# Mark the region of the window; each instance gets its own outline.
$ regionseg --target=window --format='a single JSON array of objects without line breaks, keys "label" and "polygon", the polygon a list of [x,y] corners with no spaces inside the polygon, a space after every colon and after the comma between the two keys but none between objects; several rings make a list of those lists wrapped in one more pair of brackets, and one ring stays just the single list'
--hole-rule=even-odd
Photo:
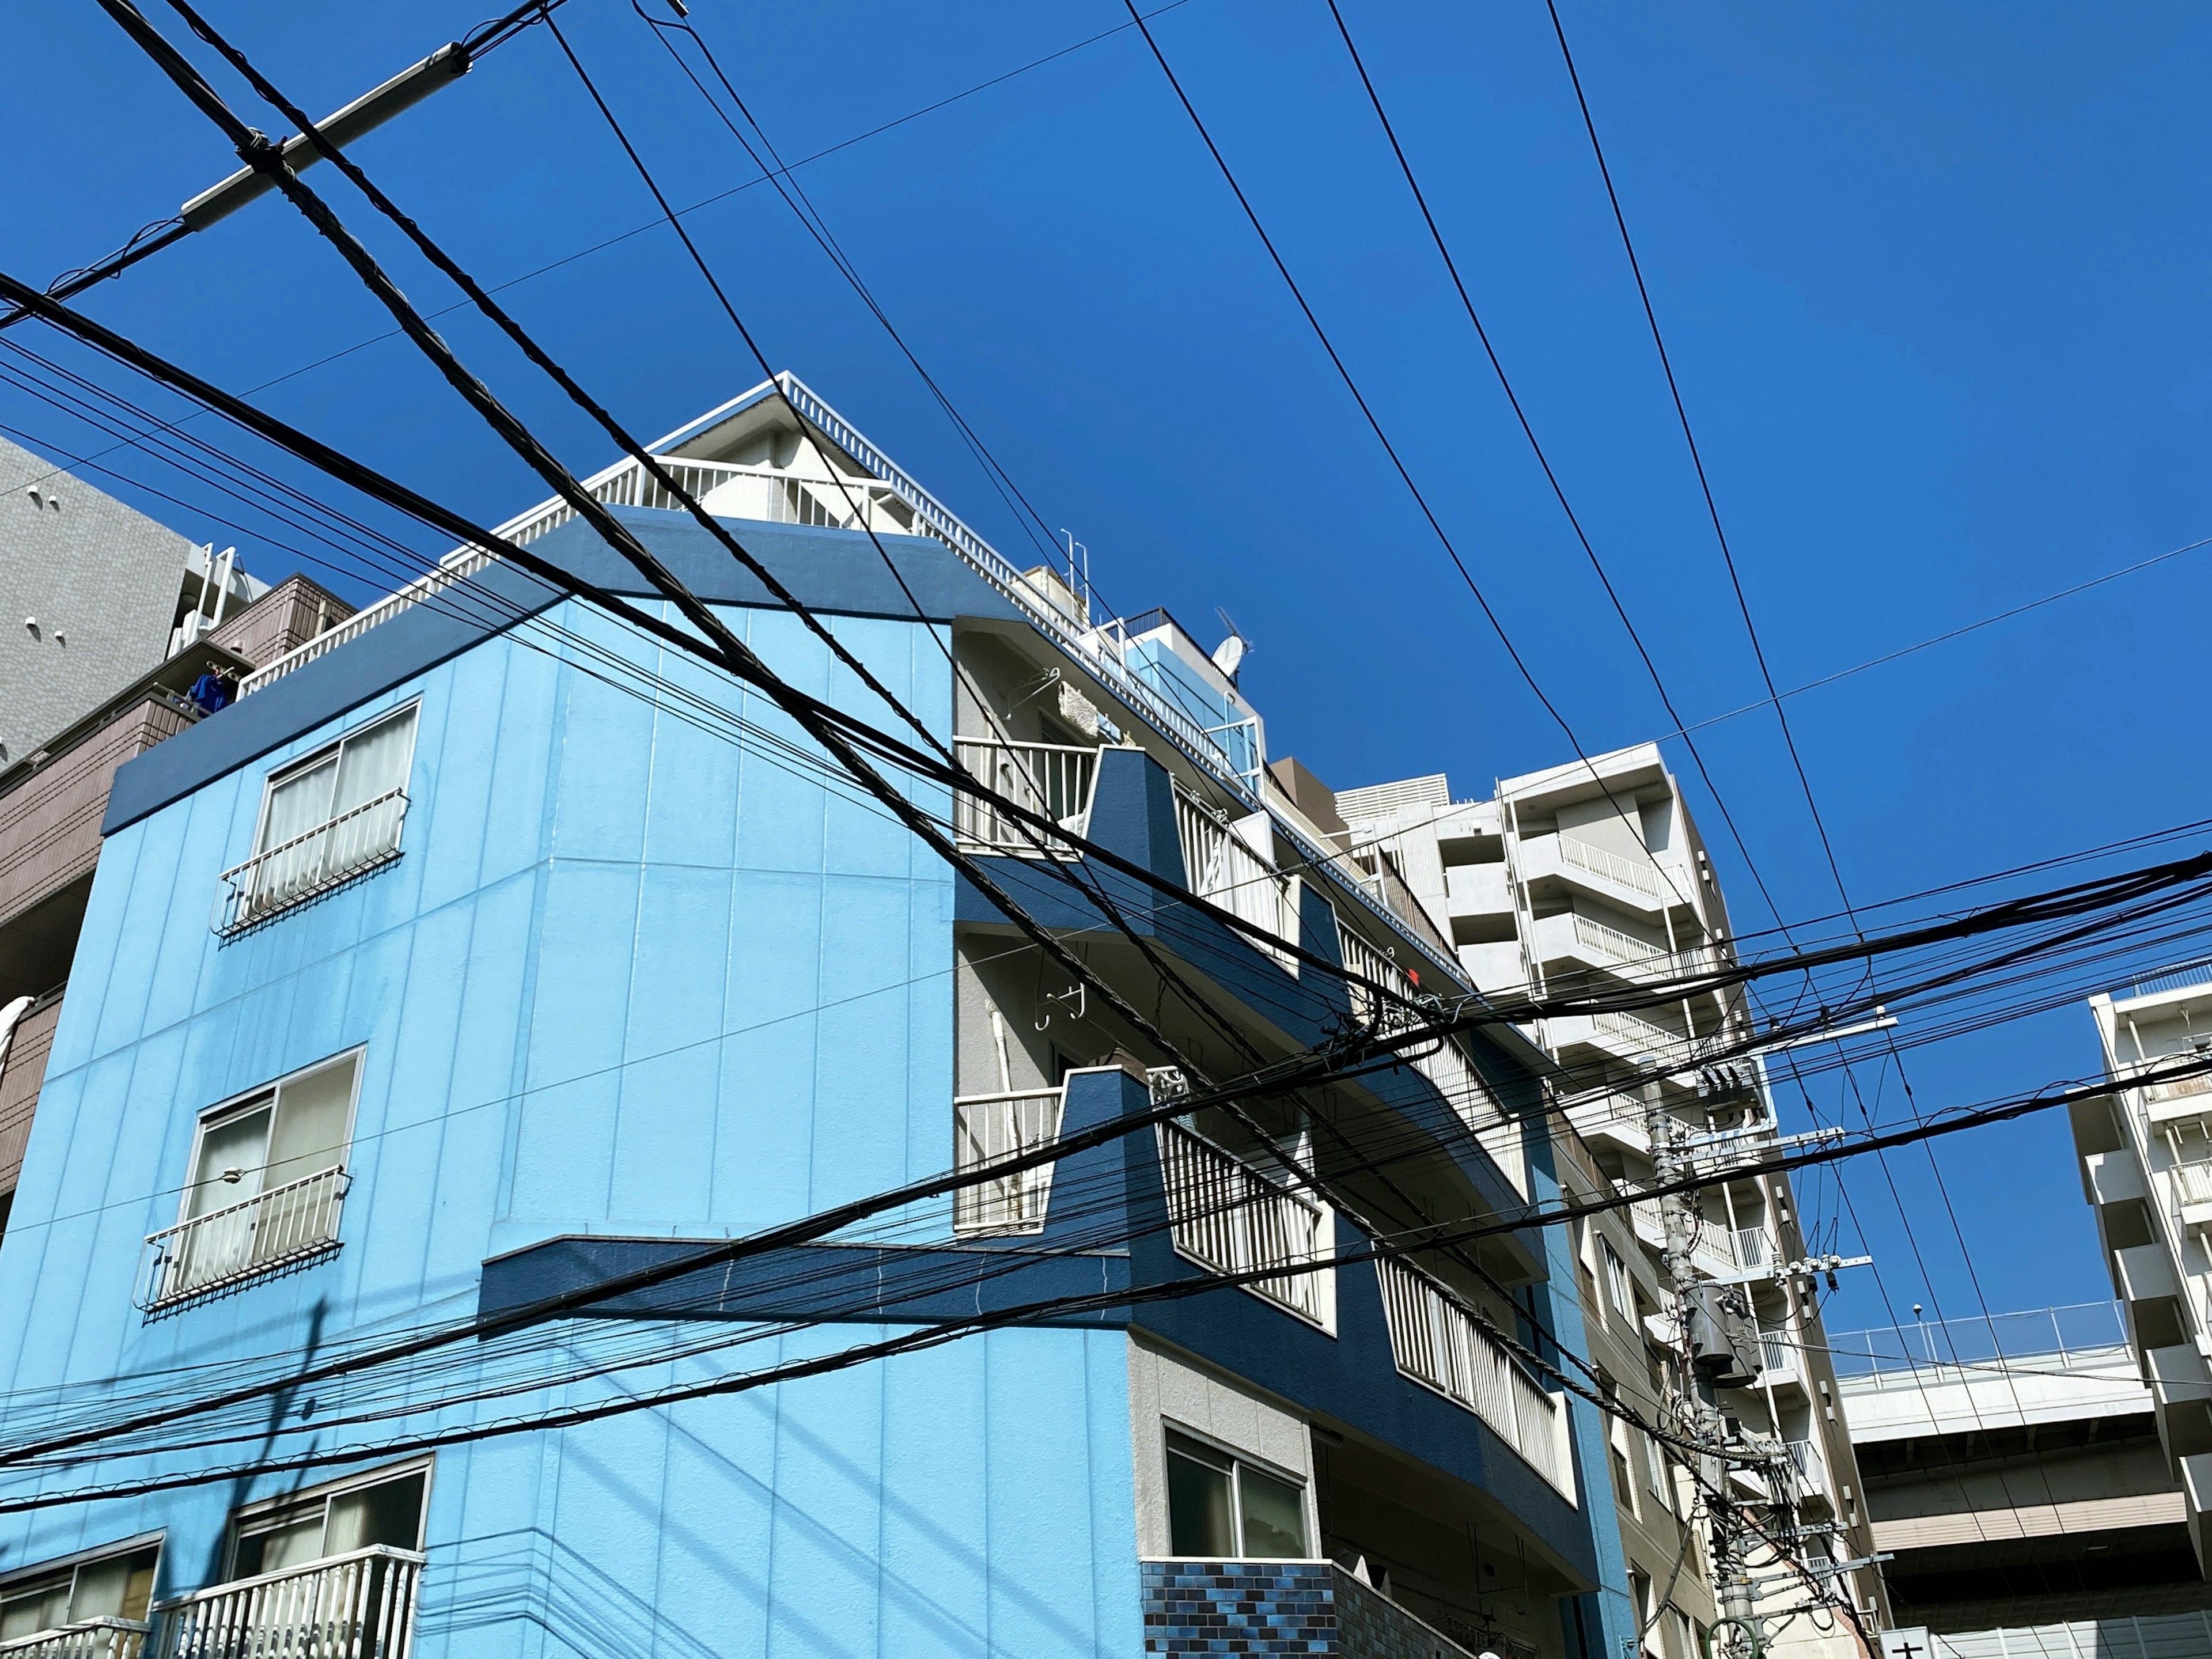
[{"label": "window", "polygon": [[428,1466],[418,1465],[396,1473],[389,1472],[243,1512],[233,1522],[230,1577],[234,1580],[297,1569],[380,1545],[412,1552],[421,1545]]},{"label": "window", "polygon": [[1308,1559],[1304,1485],[1169,1429],[1166,1435],[1166,1464],[1170,1528],[1170,1553],[1176,1556],[1217,1559]]},{"label": "window", "polygon": [[143,1305],[153,1307],[319,1253],[335,1244],[340,1203],[346,1182],[344,1159],[362,1057],[358,1050],[206,1113],[198,1127],[179,1224],[148,1239],[150,1258]]},{"label": "window", "polygon": [[1644,1456],[1648,1489],[1662,1509],[1671,1510],[1669,1500],[1669,1479],[1662,1449],[1657,1439],[1646,1431],[1638,1427],[1636,1431]]},{"label": "window", "polygon": [[87,1558],[74,1564],[35,1571],[0,1585],[0,1643],[108,1618],[143,1623],[150,1603],[159,1546],[149,1545]]},{"label": "window", "polygon": [[270,777],[252,860],[225,874],[228,888],[218,932],[240,928],[307,899],[397,854],[416,725],[416,709],[410,708],[350,734],[330,748]]},{"label": "window", "polygon": [[1617,1316],[1633,1324],[1635,1316],[1633,1291],[1625,1263],[1610,1242],[1601,1237],[1598,1241],[1604,1272],[1604,1279],[1608,1303],[1608,1317]]}]

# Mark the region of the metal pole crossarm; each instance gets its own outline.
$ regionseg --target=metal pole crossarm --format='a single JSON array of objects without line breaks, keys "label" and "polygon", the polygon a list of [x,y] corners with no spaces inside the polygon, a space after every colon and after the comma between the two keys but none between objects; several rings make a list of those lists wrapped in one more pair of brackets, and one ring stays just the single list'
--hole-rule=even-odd
[{"label": "metal pole crossarm", "polygon": [[1802,1276],[1835,1272],[1846,1267],[1870,1265],[1875,1259],[1870,1255],[1854,1256],[1826,1255],[1812,1257],[1724,1276],[1714,1276],[1710,1282],[1725,1285],[1738,1285],[1759,1282],[1771,1279]]},{"label": "metal pole crossarm", "polygon": [[[421,61],[356,99],[317,125],[317,131],[326,141],[343,148],[416,105],[469,71],[474,61],[471,50],[459,42],[449,42]],[[266,169],[246,166],[185,204],[179,215],[185,230],[197,232],[228,216],[274,189],[272,175]],[[283,161],[296,173],[324,159],[313,139],[304,133],[285,138],[279,148]]]},{"label": "metal pole crossarm", "polygon": [[[343,148],[464,76],[485,52],[512,37],[565,0],[533,0],[532,3],[482,27],[462,42],[451,42],[345,106],[317,125],[325,140]],[[245,167],[185,203],[176,216],[142,228],[122,249],[93,264],[64,274],[45,289],[47,298],[66,301],[238,210],[273,187],[268,173]],[[324,159],[311,137],[303,133],[288,137],[280,147],[283,159],[295,173]],[[12,326],[31,313],[20,304],[0,313],[0,330]]]},{"label": "metal pole crossarm", "polygon": [[1899,1024],[1898,1018],[1887,1015],[1885,1008],[1877,1006],[1875,1018],[1849,1026],[1816,1031],[1761,1045],[1749,1051],[1753,1054],[1773,1053],[1826,1042],[1838,1042],[1850,1037],[1894,1028]]}]

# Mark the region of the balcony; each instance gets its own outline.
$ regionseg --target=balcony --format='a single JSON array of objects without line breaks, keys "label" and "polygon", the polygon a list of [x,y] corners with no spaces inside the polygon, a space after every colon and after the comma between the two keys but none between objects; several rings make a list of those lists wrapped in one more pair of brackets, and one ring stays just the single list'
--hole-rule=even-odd
[{"label": "balcony", "polygon": [[[1295,879],[1278,874],[1268,857],[1246,842],[1246,825],[1256,826],[1259,835],[1272,841],[1272,823],[1266,815],[1256,815],[1239,824],[1222,821],[1178,788],[1175,803],[1179,837],[1189,890],[1285,942],[1295,943],[1299,936],[1299,898]],[[1297,973],[1297,958],[1286,951],[1252,940],[1289,973]]]},{"label": "balcony", "polygon": [[1481,1650],[1516,1656],[1520,1650],[1494,1636],[1458,1626],[1455,1635],[1438,1630],[1329,1560],[1146,1559],[1139,1564],[1146,1652],[1220,1655],[1297,1653],[1420,1659],[1470,1659]]},{"label": "balcony", "polygon": [[[1334,1212],[1327,1206],[1173,1121],[1158,1125],[1161,1170],[1174,1249],[1182,1256],[1216,1273],[1239,1274],[1274,1267],[1294,1268],[1334,1258]],[[1245,1282],[1241,1288],[1333,1334],[1335,1328],[1334,1269],[1324,1267]]]},{"label": "balcony", "polygon": [[1542,1389],[1463,1306],[1427,1274],[1399,1260],[1388,1256],[1376,1259],[1395,1364],[1401,1374],[1443,1395],[1479,1417],[1571,1502],[1576,1496],[1566,1415],[1560,1400]]},{"label": "balcony", "polygon": [[[2148,1085],[2136,1091],[2153,1123],[2212,1119],[2212,1073]],[[2145,1064],[2147,1067],[2172,1064],[2191,1057],[2182,1054],[2155,1056]]]},{"label": "balcony", "polygon": [[1715,963],[1709,948],[1697,945],[1678,953],[1576,911],[1537,919],[1532,928],[1534,957],[1544,963],[1569,962],[1631,980],[1654,981],[1710,971]]},{"label": "balcony", "polygon": [[380,1545],[291,1569],[222,1584],[156,1606],[161,1635],[155,1650],[160,1659],[402,1659],[411,1651],[417,1591],[423,1555]]},{"label": "balcony", "polygon": [[1507,879],[1507,867],[1503,860],[1446,866],[1447,906],[1451,915],[1506,916],[1511,914],[1514,906]]},{"label": "balcony", "polygon": [[1762,1380],[1770,1384],[1802,1380],[1802,1369],[1797,1351],[1786,1328],[1762,1328],[1759,1334],[1762,1363]]},{"label": "balcony", "polygon": [[1785,1442],[1788,1461],[1795,1474],[1796,1486],[1801,1499],[1805,1497],[1831,1498],[1832,1494],[1826,1460],[1818,1444],[1811,1439],[1793,1439]]},{"label": "balcony", "polygon": [[224,889],[210,926],[219,937],[230,938],[396,859],[409,799],[403,789],[393,789],[350,809],[317,827],[252,857],[222,875]]},{"label": "balcony", "polygon": [[[964,1173],[1036,1150],[1058,1138],[1064,1109],[1064,1088],[956,1097],[955,1101],[956,1171]],[[961,1236],[993,1236],[1041,1232],[1046,1220],[1054,1165],[1048,1163],[957,1191],[953,1226]]]},{"label": "balcony", "polygon": [[1688,902],[1689,884],[1683,877],[1662,869],[1648,854],[1639,858],[1606,850],[1573,836],[1563,834],[1530,838],[1522,843],[1520,872],[1523,880],[1531,883],[1548,877],[1596,896],[1603,901],[1656,916],[1666,907]]},{"label": "balcony", "polygon": [[1699,1045],[1684,1035],[1630,1012],[1602,1012],[1592,1014],[1567,1016],[1546,1022],[1546,1034],[1555,1053],[1576,1047],[1592,1047],[1612,1057],[1633,1064],[1650,1062],[1668,1069],[1679,1069],[1692,1064]]},{"label": "balcony", "polygon": [[[957,763],[964,772],[987,787],[1079,836],[1085,833],[1097,774],[1098,748],[962,738],[954,744]],[[1034,855],[1073,856],[1073,850],[1048,834],[1005,815],[989,801],[960,794],[954,805],[956,838],[964,851]]]},{"label": "balcony", "polygon": [[148,1623],[114,1618],[97,1618],[0,1644],[0,1659],[140,1659],[151,1626]]},{"label": "balcony", "polygon": [[149,1312],[221,1291],[244,1281],[302,1264],[337,1247],[337,1233],[343,1198],[350,1181],[343,1166],[334,1166],[185,1221],[146,1238],[136,1304]]}]

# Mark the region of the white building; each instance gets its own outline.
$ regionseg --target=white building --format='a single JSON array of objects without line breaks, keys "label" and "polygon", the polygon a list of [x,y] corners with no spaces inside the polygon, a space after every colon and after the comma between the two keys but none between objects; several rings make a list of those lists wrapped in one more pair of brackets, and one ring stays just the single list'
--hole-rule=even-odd
[{"label": "white building", "polygon": [[[1353,854],[1382,882],[1400,881],[1426,906],[1480,988],[1569,994],[1676,976],[1733,956],[1728,911],[1697,829],[1657,746],[1649,744],[1502,781],[1489,799],[1454,801],[1442,774],[1342,792],[1335,799]],[[1720,1389],[1721,1409],[1753,1441],[1786,1445],[1789,1458],[1771,1476],[1739,1468],[1729,1478],[1770,1533],[1792,1532],[1806,1565],[1816,1569],[1873,1554],[1849,1437],[1841,1421],[1809,1276],[1784,1270],[1808,1255],[1786,1176],[1746,1176],[1705,1194],[1691,1259],[1702,1277],[1742,1288],[1756,1321],[1762,1366],[1747,1386]],[[1570,1081],[1562,1103],[1607,1177],[1623,1191],[1650,1184],[1654,1169],[1648,1114],[1656,1105],[1693,1133],[1746,1130],[1729,1147],[1753,1159],[1776,1131],[1759,1063],[1717,1057],[1753,1035],[1742,992],[1698,993],[1641,1014],[1600,1013],[1538,1022],[1528,1033],[1558,1060]],[[1633,1206],[1634,1234],[1644,1256],[1626,1277],[1639,1304],[1652,1374],[1680,1388],[1685,1337],[1664,1258],[1659,1204]],[[1836,1595],[1880,1620],[1885,1603],[1877,1571],[1869,1568],[1829,1577]],[[1832,1615],[1794,1620],[1783,1640],[1798,1651],[1848,1642]],[[1765,1613],[1807,1600],[1803,1583],[1784,1575],[1765,1584]],[[1753,1555],[1754,1574],[1772,1572],[1762,1553]],[[1653,1582],[1664,1582],[1672,1563],[1661,1560]],[[1582,1246],[1602,1248],[1595,1228]]]},{"label": "white building", "polygon": [[2212,1510],[2212,1386],[2208,1386],[2207,1356],[2212,1354],[2212,1254],[2208,1254],[2207,1231],[2212,1229],[2212,1075],[2128,1087],[2128,1079],[2146,1070],[2212,1052],[2212,964],[2198,963],[2091,997],[2107,1074],[2120,1085],[2109,1096],[2071,1108],[2072,1130],[2113,1282],[2126,1310],[2130,1340],[2154,1394],[2159,1439],[2181,1483],[2200,1566],[2208,1561],[2206,1525]]}]

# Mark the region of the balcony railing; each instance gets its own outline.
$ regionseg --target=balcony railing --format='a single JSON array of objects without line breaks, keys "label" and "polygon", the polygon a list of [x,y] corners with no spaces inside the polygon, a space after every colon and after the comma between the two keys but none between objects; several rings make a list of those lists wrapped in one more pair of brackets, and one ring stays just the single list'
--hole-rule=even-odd
[{"label": "balcony railing", "polygon": [[1816,1444],[1808,1439],[1791,1439],[1785,1442],[1789,1460],[1796,1474],[1801,1492],[1825,1496],[1828,1491],[1826,1468],[1824,1458]]},{"label": "balcony railing", "polygon": [[404,790],[395,789],[352,808],[308,831],[261,853],[222,874],[223,889],[210,927],[224,938],[243,931],[285,909],[304,902],[397,857],[408,799]]},{"label": "balcony railing", "polygon": [[[1062,1118],[1065,1091],[1055,1089],[957,1097],[955,1101],[956,1170],[963,1174],[1035,1150],[1057,1138]],[[1054,1166],[1048,1163],[957,1190],[953,1218],[957,1233],[982,1235],[1039,1231],[1045,1222]]]},{"label": "balcony railing", "polygon": [[1739,1267],[1747,1270],[1764,1269],[1770,1265],[1772,1255],[1771,1243],[1768,1233],[1762,1228],[1739,1229],[1734,1233],[1733,1246],[1735,1258]]},{"label": "balcony railing", "polygon": [[339,1215],[349,1178],[343,1166],[333,1166],[147,1237],[137,1302],[145,1310],[212,1292],[234,1282],[290,1265],[336,1247]]},{"label": "balcony railing", "polygon": [[1791,1374],[1796,1370],[1796,1352],[1785,1329],[1761,1329],[1759,1334],[1764,1370],[1769,1378]]},{"label": "balcony railing", "polygon": [[[1333,1211],[1308,1196],[1272,1179],[1239,1158],[1173,1121],[1158,1125],[1158,1144],[1172,1242],[1178,1254],[1217,1273],[1240,1273],[1275,1267],[1293,1267],[1332,1258],[1334,1246]],[[1334,1268],[1326,1267],[1249,1282],[1243,1287],[1309,1322],[1334,1330]]]},{"label": "balcony railing", "polygon": [[1396,1258],[1379,1257],[1376,1261],[1397,1370],[1477,1414],[1554,1486],[1571,1498],[1575,1490],[1566,1456],[1564,1418],[1560,1401],[1540,1387],[1462,1306],[1426,1274]]},{"label": "balcony railing", "polygon": [[[1297,887],[1291,878],[1278,874],[1270,863],[1246,842],[1231,826],[1215,818],[1197,802],[1178,790],[1175,801],[1179,836],[1190,890],[1281,939],[1294,942],[1299,936]],[[1288,952],[1257,940],[1251,940],[1291,973],[1297,973],[1297,959]]]},{"label": "balcony railing", "polygon": [[[2146,1104],[2154,1104],[2212,1094],[2212,1073],[2144,1085],[2140,1091]],[[2159,1066],[2185,1056],[2160,1056],[2151,1064]]]},{"label": "balcony railing", "polygon": [[0,1659],[139,1659],[151,1627],[148,1623],[105,1616],[0,1643]]},{"label": "balcony railing", "polygon": [[414,1552],[374,1546],[301,1567],[225,1583],[160,1605],[159,1659],[404,1659],[411,1650],[417,1591],[424,1556]]},{"label": "balcony railing", "polygon": [[1713,965],[1708,948],[1699,945],[1676,952],[1644,940],[1577,912],[1573,915],[1573,933],[1577,945],[1585,951],[1617,964],[1632,977],[1662,978],[1705,972]]},{"label": "balcony railing", "polygon": [[[1098,748],[980,740],[957,740],[954,746],[959,767],[979,782],[1034,813],[1048,817],[1073,834],[1085,834],[1096,783],[1099,751]],[[1040,843],[1054,853],[1066,851],[1048,834],[1005,815],[991,802],[959,794],[955,802],[955,828],[960,845],[969,850],[1036,854]]]},{"label": "balcony railing", "polygon": [[2212,1162],[2182,1162],[2174,1165],[2172,1174],[2179,1201],[2185,1204],[2212,1203]]},{"label": "balcony railing", "polygon": [[1564,833],[1557,837],[1561,862],[1656,899],[1665,897],[1667,890],[1662,873],[1650,860],[1635,860],[1601,848]]},{"label": "balcony railing", "polygon": [[1698,1046],[1689,1039],[1662,1026],[1631,1013],[1601,1010],[1591,1016],[1592,1029],[1599,1035],[1628,1045],[1662,1060],[1688,1061]]}]

